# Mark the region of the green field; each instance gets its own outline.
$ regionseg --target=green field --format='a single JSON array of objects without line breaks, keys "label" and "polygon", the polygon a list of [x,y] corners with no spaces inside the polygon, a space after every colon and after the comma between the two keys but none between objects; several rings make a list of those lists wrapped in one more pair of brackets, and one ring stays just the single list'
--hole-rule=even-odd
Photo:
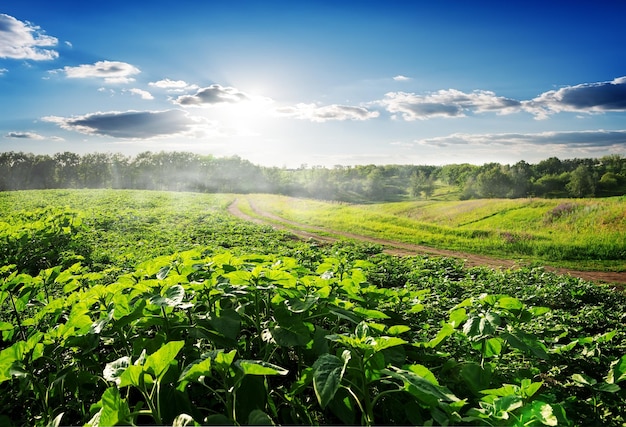
[{"label": "green field", "polygon": [[[333,244],[297,240],[292,234],[237,219],[227,213],[227,205],[242,196],[119,190],[50,190],[0,193],[0,426],[93,425],[339,425],[624,425],[626,421],[626,351],[625,294],[618,289],[552,273],[534,265],[512,270],[467,267],[457,259],[428,256],[396,257],[383,253],[381,246],[344,240]],[[595,246],[611,254],[623,247],[624,224],[623,199],[438,202],[349,205],[255,195],[249,199],[255,206],[300,223],[431,243],[427,239],[468,249],[473,240],[477,252],[498,254],[496,242],[502,233],[527,234],[535,245],[542,235],[553,246],[584,245],[585,239],[606,238]],[[618,258],[608,258],[607,265],[618,268]]]},{"label": "green field", "polygon": [[626,271],[626,198],[584,199],[489,199],[465,201],[420,201],[374,204],[344,204],[266,195],[249,196],[255,206],[289,220],[308,225],[380,238],[430,246],[437,248],[523,260],[528,263],[596,270]]}]

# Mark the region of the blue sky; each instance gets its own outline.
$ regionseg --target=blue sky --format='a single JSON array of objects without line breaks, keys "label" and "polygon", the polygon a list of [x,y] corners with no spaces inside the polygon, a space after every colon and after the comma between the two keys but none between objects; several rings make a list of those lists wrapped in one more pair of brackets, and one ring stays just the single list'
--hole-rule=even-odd
[{"label": "blue sky", "polygon": [[24,151],[38,154],[112,152],[134,155],[143,151],[187,151],[218,156],[236,155],[265,166],[385,164],[512,163],[523,160],[534,164],[548,157],[581,158],[626,153],[626,1],[581,2],[341,1],[122,1],[92,2],[23,0],[0,6],[0,151]]}]

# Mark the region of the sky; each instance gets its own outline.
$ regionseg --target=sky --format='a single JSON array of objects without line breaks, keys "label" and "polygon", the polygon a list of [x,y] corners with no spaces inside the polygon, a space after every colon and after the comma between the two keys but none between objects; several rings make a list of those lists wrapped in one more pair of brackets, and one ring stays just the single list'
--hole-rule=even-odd
[{"label": "sky", "polygon": [[141,152],[184,151],[219,157],[238,156],[261,166],[294,167],[406,164],[426,165],[537,162],[549,158],[596,158],[613,154],[626,155],[626,1],[426,1],[380,0],[340,1],[152,0],[148,2],[108,0],[95,2],[22,0],[0,4],[0,152],[20,151],[38,154],[107,152],[133,156]]}]

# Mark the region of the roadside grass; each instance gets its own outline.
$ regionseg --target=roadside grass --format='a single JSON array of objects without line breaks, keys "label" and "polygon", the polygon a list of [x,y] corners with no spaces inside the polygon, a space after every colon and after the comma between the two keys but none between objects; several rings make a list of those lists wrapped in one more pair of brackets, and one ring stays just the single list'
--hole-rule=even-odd
[{"label": "roadside grass", "polygon": [[582,269],[601,269],[609,271],[625,271],[626,265],[626,201],[624,197],[598,199],[496,199],[461,201],[416,201],[361,205],[300,199],[269,195],[248,196],[260,209],[298,223],[366,236],[434,247],[521,260],[530,264],[541,264]]}]

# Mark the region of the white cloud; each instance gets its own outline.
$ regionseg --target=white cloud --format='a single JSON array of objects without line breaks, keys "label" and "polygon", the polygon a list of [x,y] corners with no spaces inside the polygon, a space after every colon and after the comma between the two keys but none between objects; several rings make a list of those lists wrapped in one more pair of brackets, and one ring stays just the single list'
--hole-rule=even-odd
[{"label": "white cloud", "polygon": [[516,100],[497,96],[491,91],[476,90],[470,93],[466,93],[453,89],[439,91],[425,95],[418,95],[413,93],[397,92],[391,92],[386,94],[384,99],[377,103],[383,105],[389,112],[394,114],[398,113],[405,121],[422,120],[438,117],[465,117],[468,112],[478,113],[489,112],[495,112],[501,114],[507,114],[519,111],[521,103]]},{"label": "white cloud", "polygon": [[4,138],[22,139],[41,140],[45,139],[45,137],[36,133],[32,132],[10,132],[4,136],[6,137]]},{"label": "white cloud", "polygon": [[65,66],[63,70],[68,78],[102,78],[107,83],[128,83],[134,81],[133,75],[139,74],[141,71],[132,65],[124,62],[112,61],[100,61],[93,64],[85,64],[74,67]]},{"label": "white cloud", "polygon": [[140,96],[142,99],[147,100],[153,100],[154,96],[149,92],[141,89],[135,88],[133,88],[128,90],[128,92],[132,93],[132,94]]},{"label": "white cloud", "polygon": [[123,139],[142,140],[168,136],[191,135],[198,132],[198,128],[207,124],[200,118],[190,116],[183,110],[166,110],[164,111],[127,111],[99,112],[71,118],[53,116],[43,117],[43,121],[55,123],[64,129],[90,135],[100,135]]},{"label": "white cloud", "polygon": [[58,42],[57,38],[46,35],[39,27],[27,22],[20,21],[13,17],[5,14],[0,14],[0,58],[15,59],[38,60],[51,60],[55,59],[59,56],[58,52],[52,49]]},{"label": "white cloud", "polygon": [[613,111],[626,111],[626,76],[616,78],[611,81],[592,83],[585,83],[573,86],[569,86],[556,90],[545,92],[532,100],[523,102],[524,109],[535,115],[537,119],[544,119],[552,114],[561,112],[594,113]]},{"label": "white cloud", "polygon": [[233,87],[223,87],[218,84],[214,84],[208,87],[198,89],[194,95],[181,95],[173,102],[182,106],[207,106],[226,103],[234,103],[252,100],[251,96]]},{"label": "white cloud", "polygon": [[188,83],[182,80],[171,80],[167,78],[165,79],[154,82],[150,82],[149,86],[167,90],[169,92],[183,92],[187,90],[193,90],[198,89],[197,85],[188,84]]},{"label": "white cloud", "polygon": [[398,81],[407,81],[411,80],[411,78],[403,75],[398,75],[393,77],[393,80]]},{"label": "white cloud", "polygon": [[8,69],[4,68],[0,68],[0,76],[2,76],[8,72]]},{"label": "white cloud", "polygon": [[521,145],[543,146],[550,145],[568,146],[574,148],[599,147],[624,146],[626,142],[626,130],[588,130],[583,131],[542,132],[538,133],[509,133],[475,134],[457,133],[446,136],[416,140],[415,144],[441,147],[454,146],[480,145],[491,146],[495,145],[500,146],[515,147]]},{"label": "white cloud", "polygon": [[277,108],[276,111],[279,115],[316,122],[355,120],[368,120],[379,116],[379,111],[371,111],[363,107],[353,106],[347,106],[334,104],[325,106],[319,106],[315,104],[309,104],[301,103],[293,106]]}]

